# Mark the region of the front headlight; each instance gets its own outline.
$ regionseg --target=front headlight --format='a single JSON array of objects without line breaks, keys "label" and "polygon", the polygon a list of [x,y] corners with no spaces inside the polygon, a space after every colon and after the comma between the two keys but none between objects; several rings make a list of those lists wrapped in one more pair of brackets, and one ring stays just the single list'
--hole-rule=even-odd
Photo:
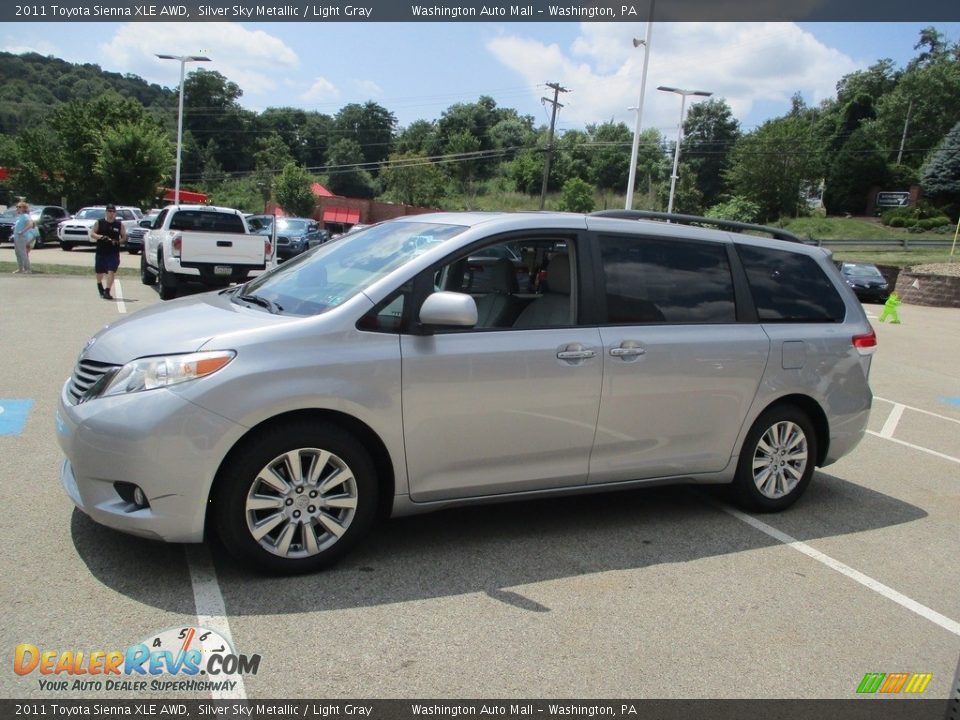
[{"label": "front headlight", "polygon": [[216,372],[231,362],[237,354],[233,351],[210,351],[168,356],[141,358],[127,363],[108,381],[96,396],[101,397],[137,392],[170,386],[207,376]]}]

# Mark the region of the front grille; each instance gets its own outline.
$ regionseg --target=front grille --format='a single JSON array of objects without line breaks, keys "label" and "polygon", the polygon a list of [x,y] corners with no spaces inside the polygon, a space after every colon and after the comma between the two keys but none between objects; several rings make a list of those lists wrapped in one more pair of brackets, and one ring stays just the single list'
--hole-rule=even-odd
[{"label": "front grille", "polygon": [[76,366],[68,387],[68,393],[74,405],[79,404],[87,391],[108,372],[120,366],[87,360],[81,360]]},{"label": "front grille", "polygon": [[286,246],[290,244],[290,241],[288,237],[281,236],[277,236],[277,245],[280,246]]}]

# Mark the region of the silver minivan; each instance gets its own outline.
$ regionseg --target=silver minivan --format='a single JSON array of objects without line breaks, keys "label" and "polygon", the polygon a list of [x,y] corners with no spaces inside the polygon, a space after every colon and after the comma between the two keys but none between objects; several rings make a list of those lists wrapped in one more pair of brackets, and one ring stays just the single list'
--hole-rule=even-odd
[{"label": "silver minivan", "polygon": [[61,394],[56,431],[65,456],[61,481],[76,506],[100,523],[136,535],[173,542],[200,542],[213,529],[241,560],[268,572],[305,572],[331,564],[354,546],[380,517],[405,515],[462,504],[609,490],[664,483],[729,484],[738,503],[757,511],[781,511],[801,497],[816,467],[828,465],[852,450],[864,434],[872,398],[867,378],[877,339],[859,303],[821,248],[733,232],[634,219],[557,213],[447,213],[406,217],[378,224],[309,251],[244,285],[158,304],[106,327],[88,342]]}]

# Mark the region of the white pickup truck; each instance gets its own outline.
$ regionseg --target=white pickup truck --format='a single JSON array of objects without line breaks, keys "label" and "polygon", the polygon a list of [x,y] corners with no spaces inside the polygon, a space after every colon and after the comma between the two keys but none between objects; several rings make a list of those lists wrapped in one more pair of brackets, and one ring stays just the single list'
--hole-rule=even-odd
[{"label": "white pickup truck", "polygon": [[144,246],[141,258],[141,280],[146,285],[159,284],[159,296],[164,300],[176,297],[180,284],[189,281],[197,281],[211,287],[221,287],[233,282],[244,282],[249,276],[264,271],[274,263],[274,249],[271,236],[250,234],[242,212],[233,209],[200,205],[172,205],[163,208],[144,237]]}]

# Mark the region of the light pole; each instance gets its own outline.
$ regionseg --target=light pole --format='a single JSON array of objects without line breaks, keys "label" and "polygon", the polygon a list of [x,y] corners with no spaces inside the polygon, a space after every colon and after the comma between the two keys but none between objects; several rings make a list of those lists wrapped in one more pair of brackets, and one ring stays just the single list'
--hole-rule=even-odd
[{"label": "light pole", "polygon": [[633,43],[634,47],[644,46],[644,62],[638,106],[632,146],[628,183],[626,194],[625,209],[632,210],[638,155],[638,148],[640,135],[643,105],[649,60],[649,55],[653,18],[654,0],[651,0],[650,15],[647,25],[645,40],[634,38]]},{"label": "light pole", "polygon": [[203,56],[177,56],[165,54],[155,54],[160,59],[178,60],[181,64],[180,71],[179,102],[176,159],[175,184],[175,204],[179,204],[180,194],[180,179],[181,161],[184,88],[185,64],[188,62],[211,62],[210,58]]},{"label": "light pole", "polygon": [[673,167],[673,172],[671,178],[671,185],[667,212],[672,214],[675,192],[676,182],[678,178],[678,167],[684,115],[686,99],[689,96],[710,97],[713,92],[686,90],[663,86],[659,86],[657,90],[678,94],[682,96],[680,116]]}]

